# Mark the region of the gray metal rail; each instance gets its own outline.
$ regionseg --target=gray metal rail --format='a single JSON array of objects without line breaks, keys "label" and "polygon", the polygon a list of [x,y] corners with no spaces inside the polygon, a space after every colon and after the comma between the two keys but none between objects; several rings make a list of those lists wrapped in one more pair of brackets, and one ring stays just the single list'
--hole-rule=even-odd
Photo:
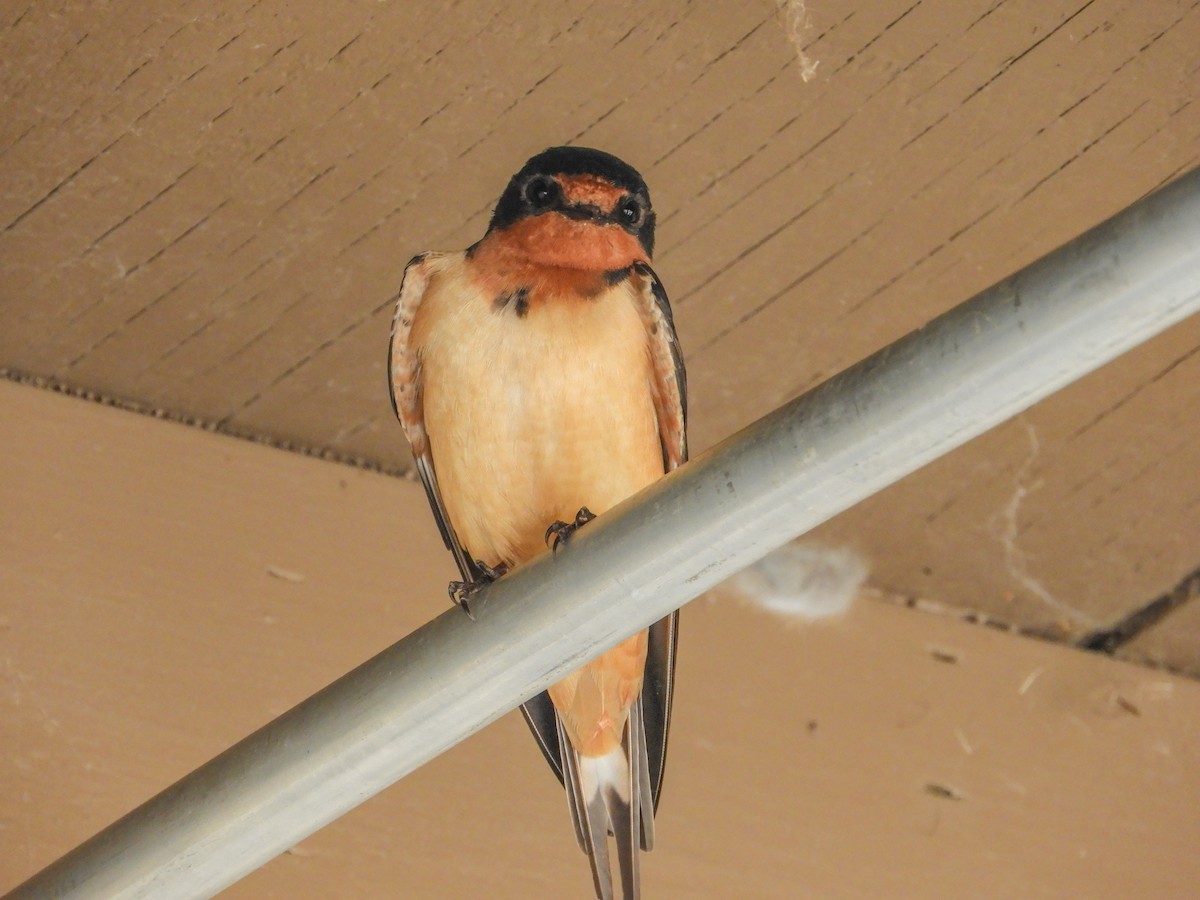
[{"label": "gray metal rail", "polygon": [[756,423],[587,527],[557,559],[544,559],[489,587],[474,600],[475,622],[451,609],[170,787],[17,888],[11,897],[202,897],[220,890],[482,727],[585,661],[771,551],[1200,309],[1200,171],[1196,171]]}]

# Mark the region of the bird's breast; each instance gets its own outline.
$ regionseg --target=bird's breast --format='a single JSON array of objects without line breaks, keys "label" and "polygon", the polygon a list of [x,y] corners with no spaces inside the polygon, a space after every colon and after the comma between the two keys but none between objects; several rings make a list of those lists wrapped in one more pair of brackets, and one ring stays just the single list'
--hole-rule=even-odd
[{"label": "bird's breast", "polygon": [[572,293],[551,294],[522,307],[520,296],[509,296],[507,303],[481,289],[465,261],[430,285],[413,330],[421,353],[424,415],[433,460],[450,519],[469,552],[488,563],[518,563],[542,551],[545,528],[556,519],[571,520],[582,505],[601,513],[662,475],[662,458],[651,390],[648,339],[628,280],[587,297]]}]

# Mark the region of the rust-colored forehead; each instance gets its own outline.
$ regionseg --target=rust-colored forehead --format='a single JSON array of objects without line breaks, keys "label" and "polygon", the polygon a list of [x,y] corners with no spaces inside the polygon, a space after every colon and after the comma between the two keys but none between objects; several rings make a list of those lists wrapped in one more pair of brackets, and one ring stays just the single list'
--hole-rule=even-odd
[{"label": "rust-colored forehead", "polygon": [[557,175],[556,179],[562,188],[565,199],[572,204],[588,204],[593,205],[605,211],[611,211],[626,193],[623,189],[600,177],[593,175],[581,174],[583,175]]}]

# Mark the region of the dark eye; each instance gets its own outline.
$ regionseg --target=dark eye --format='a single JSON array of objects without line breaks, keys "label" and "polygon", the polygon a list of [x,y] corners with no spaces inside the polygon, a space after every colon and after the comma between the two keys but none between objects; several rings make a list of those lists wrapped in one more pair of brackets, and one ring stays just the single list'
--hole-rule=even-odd
[{"label": "dark eye", "polygon": [[560,189],[558,183],[548,176],[536,176],[528,182],[525,188],[525,197],[532,208],[539,211],[547,209],[553,205],[560,196]]},{"label": "dark eye", "polygon": [[644,212],[643,206],[637,198],[628,196],[619,203],[617,209],[617,214],[620,222],[626,226],[637,227],[641,223]]}]

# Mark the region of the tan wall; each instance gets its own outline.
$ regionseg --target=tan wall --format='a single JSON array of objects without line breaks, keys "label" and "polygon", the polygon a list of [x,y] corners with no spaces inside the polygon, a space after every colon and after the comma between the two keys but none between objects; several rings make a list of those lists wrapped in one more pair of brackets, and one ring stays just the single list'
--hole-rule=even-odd
[{"label": "tan wall", "polygon": [[[837,622],[807,626],[781,620],[726,595],[685,610],[675,724],[657,848],[644,862],[649,897],[1188,897],[1200,877],[1195,845],[1200,774],[1200,684],[1174,676],[866,598]],[[4,662],[0,709],[0,889],[11,886],[141,801],[445,607],[444,582],[452,571],[417,485],[29,388],[0,384],[5,524],[0,550],[0,633]],[[561,791],[514,713],[312,837],[227,892],[233,897],[587,897],[591,888],[585,861],[575,846]]]}]

